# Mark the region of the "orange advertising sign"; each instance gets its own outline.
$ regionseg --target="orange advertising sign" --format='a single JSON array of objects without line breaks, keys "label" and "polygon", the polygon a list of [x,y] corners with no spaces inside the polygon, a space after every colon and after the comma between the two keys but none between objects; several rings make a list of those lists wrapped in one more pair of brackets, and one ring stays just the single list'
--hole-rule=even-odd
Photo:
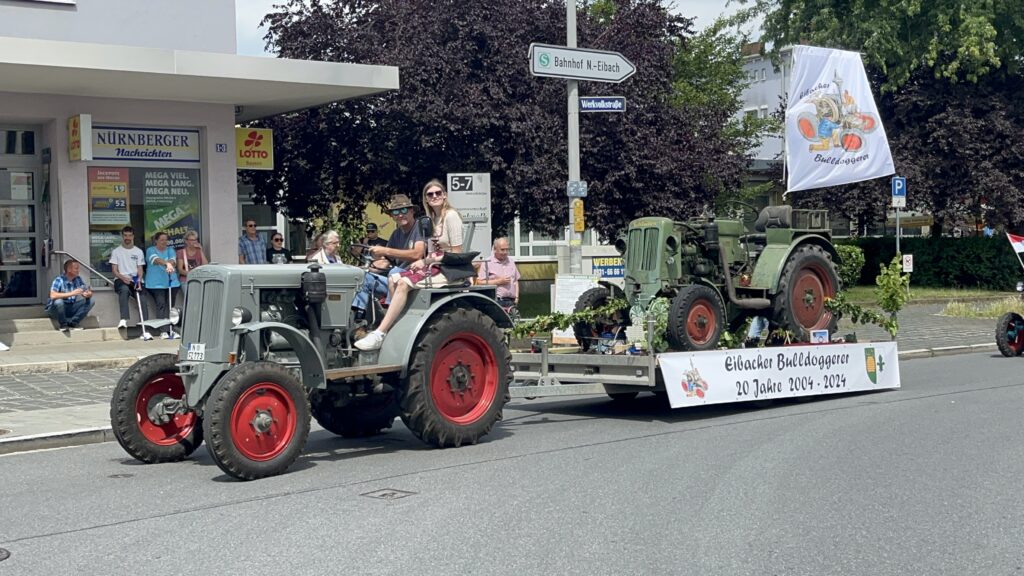
[{"label": "orange advertising sign", "polygon": [[68,139],[69,159],[72,161],[89,161],[93,160],[92,151],[92,130],[91,115],[87,114],[82,114],[73,116],[68,119]]},{"label": "orange advertising sign", "polygon": [[273,143],[273,131],[268,129],[235,127],[236,143],[236,169],[261,170],[274,170]]}]

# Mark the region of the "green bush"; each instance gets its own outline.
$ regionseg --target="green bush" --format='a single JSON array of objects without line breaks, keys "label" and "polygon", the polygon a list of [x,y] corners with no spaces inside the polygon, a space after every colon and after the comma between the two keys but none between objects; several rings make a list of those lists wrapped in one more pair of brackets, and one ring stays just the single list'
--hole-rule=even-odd
[{"label": "green bush", "polygon": [[[991,238],[980,237],[958,238],[945,237],[933,238],[901,238],[901,252],[914,256],[914,268],[911,281],[912,286],[929,287],[976,288],[1000,290],[1012,290],[1021,276],[1021,266],[1005,236],[999,235]],[[865,263],[862,269],[859,284],[873,284],[876,270],[890,261],[896,254],[894,237],[874,237],[838,240],[839,245],[859,246],[864,251]]]},{"label": "green bush", "polygon": [[859,284],[861,275],[865,262],[864,251],[858,246],[846,244],[836,246],[837,251],[841,261],[838,265],[838,272],[844,288],[848,288]]}]

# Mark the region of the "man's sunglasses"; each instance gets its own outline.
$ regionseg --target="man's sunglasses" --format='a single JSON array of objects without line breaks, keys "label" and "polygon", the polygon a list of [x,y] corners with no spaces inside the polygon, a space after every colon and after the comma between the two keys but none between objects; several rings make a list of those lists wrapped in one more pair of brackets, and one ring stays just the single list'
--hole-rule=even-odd
[{"label": "man's sunglasses", "polygon": [[403,215],[407,214],[410,209],[411,208],[405,207],[402,208],[390,210],[390,215],[393,216]]}]

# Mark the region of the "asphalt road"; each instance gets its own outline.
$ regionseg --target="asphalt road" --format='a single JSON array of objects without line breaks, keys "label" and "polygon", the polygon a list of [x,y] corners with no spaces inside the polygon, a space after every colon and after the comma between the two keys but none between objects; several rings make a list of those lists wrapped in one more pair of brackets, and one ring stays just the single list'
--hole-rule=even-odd
[{"label": "asphalt road", "polygon": [[[1024,500],[1020,496],[1024,467],[1024,361],[985,353],[902,362],[902,390],[776,404],[758,409],[745,404],[670,411],[653,395],[621,407],[601,397],[516,402],[506,410],[506,420],[481,445],[440,451],[424,447],[403,426],[376,438],[352,442],[315,430],[305,454],[286,475],[243,484],[224,476],[201,448],[193,459],[178,464],[138,465],[114,443],[0,457],[0,547],[11,553],[0,565],[0,575],[111,574],[564,574],[995,575],[1024,574]],[[372,498],[377,490],[389,495],[402,498]]]}]

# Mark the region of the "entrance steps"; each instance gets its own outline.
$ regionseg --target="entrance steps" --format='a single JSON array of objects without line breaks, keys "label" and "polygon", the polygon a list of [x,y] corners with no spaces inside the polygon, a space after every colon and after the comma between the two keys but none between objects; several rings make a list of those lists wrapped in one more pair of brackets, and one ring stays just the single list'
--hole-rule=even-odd
[{"label": "entrance steps", "polygon": [[51,319],[46,314],[42,306],[27,306],[23,307],[0,307],[0,342],[13,349],[24,349],[28,347],[42,347],[75,344],[108,342],[115,347],[116,343],[138,338],[141,334],[141,329],[137,327],[119,330],[115,327],[101,327],[96,317],[92,316],[86,317],[81,324],[82,330],[60,331]]}]

